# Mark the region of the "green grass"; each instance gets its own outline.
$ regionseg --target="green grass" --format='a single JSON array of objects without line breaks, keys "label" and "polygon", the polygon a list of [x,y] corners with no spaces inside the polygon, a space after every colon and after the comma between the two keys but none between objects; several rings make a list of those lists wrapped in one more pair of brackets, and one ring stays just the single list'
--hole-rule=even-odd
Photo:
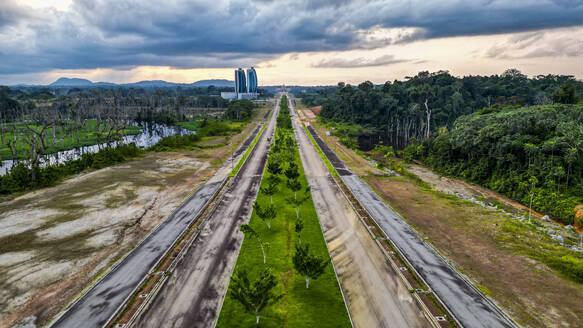
[{"label": "green grass", "polygon": [[323,160],[328,169],[331,173],[334,176],[339,178],[339,175],[328,159],[318,145],[309,131],[305,125],[303,125],[305,131],[315,148],[318,153]]},{"label": "green grass", "polygon": [[500,225],[500,227],[494,238],[507,248],[516,253],[525,255],[529,257],[545,264],[564,277],[580,284],[583,284],[583,257],[578,253],[558,244],[549,237],[546,233],[539,231],[532,225],[514,220],[505,219]]},{"label": "green grass", "polygon": [[[97,124],[97,120],[89,120],[85,123],[87,124],[85,131],[80,132],[77,142],[77,136],[72,135],[68,135],[54,146],[48,149],[48,153],[54,153],[65,150],[73,149],[78,147],[89,146],[105,142],[98,134]],[[14,140],[14,135],[10,127],[10,132],[5,132],[4,135],[6,142],[0,145],[0,152],[3,160],[12,159],[26,159],[29,147],[25,142],[19,141],[17,146],[18,152],[16,157],[14,157],[7,146],[8,141]],[[129,126],[123,130],[122,135],[133,135],[141,133],[141,128],[137,126]],[[4,125],[7,127],[17,126],[17,133],[24,133],[25,127],[23,123],[8,123]],[[46,137],[47,142],[51,144],[52,134],[49,132]],[[63,131],[57,131],[56,138],[59,139],[63,137]],[[39,131],[40,127],[29,125],[31,127]]]},{"label": "green grass", "polygon": [[200,122],[201,121],[196,120],[195,121],[191,121],[177,122],[176,125],[191,131],[195,131],[199,128]]},{"label": "green grass", "polygon": [[[278,210],[278,217],[272,221],[271,231],[257,215],[253,212],[249,223],[264,241],[271,245],[267,253],[267,265],[273,268],[273,272],[280,280],[278,287],[280,293],[284,293],[284,297],[275,304],[266,308],[262,314],[259,325],[255,325],[255,316],[245,312],[242,306],[227,293],[216,327],[351,327],[351,325],[338,282],[331,263],[326,268],[324,274],[317,279],[310,282],[310,288],[306,290],[304,277],[294,271],[292,260],[294,245],[299,241],[294,229],[296,215],[291,201],[295,194],[285,186],[285,176],[281,175],[282,181],[279,185],[279,192],[273,196],[273,201]],[[303,221],[302,243],[309,243],[311,251],[322,257],[329,259],[328,251],[310,193],[305,190],[307,183],[297,148],[294,154],[301,174],[299,180],[305,188],[298,192],[297,197],[307,197],[300,207],[300,217]],[[252,281],[264,266],[260,246],[255,238],[244,238],[235,269],[246,268],[249,272]],[[266,204],[270,201],[269,196],[259,192],[257,199],[262,204]],[[267,186],[267,180],[263,178],[261,187]]]},{"label": "green grass", "polygon": [[[200,129],[200,125],[202,121],[200,119],[196,119],[198,120],[177,122],[176,125],[191,131],[196,131]],[[232,130],[237,130],[237,129],[241,130],[248,122],[249,121],[230,121],[226,120],[221,122],[227,122]],[[213,121],[212,119],[208,121]]]}]

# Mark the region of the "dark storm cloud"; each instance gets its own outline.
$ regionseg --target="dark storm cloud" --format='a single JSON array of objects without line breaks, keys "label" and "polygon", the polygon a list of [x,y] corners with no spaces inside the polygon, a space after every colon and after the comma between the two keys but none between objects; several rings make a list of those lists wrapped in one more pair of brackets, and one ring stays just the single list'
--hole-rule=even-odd
[{"label": "dark storm cloud", "polygon": [[563,57],[577,57],[583,54],[583,32],[564,33],[557,35],[548,31],[539,31],[514,36],[503,42],[498,43],[490,47],[486,52],[486,56],[490,58],[507,59],[533,58],[550,57],[556,58]]},{"label": "dark storm cloud", "polygon": [[20,6],[12,0],[2,0],[0,3],[0,29],[5,26],[13,25],[26,18],[29,18],[30,16],[26,11],[26,9]]},{"label": "dark storm cloud", "polygon": [[[239,66],[247,63],[252,64],[287,53],[357,49],[373,49],[390,44],[412,42],[421,39],[468,35],[479,35],[516,32],[579,25],[583,25],[583,5],[581,0],[524,0],[520,1],[492,0],[475,1],[459,0],[393,0],[389,1],[305,0],[292,2],[284,0],[149,1],[117,0],[74,0],[71,11],[65,12],[50,10],[25,11],[12,0],[0,0],[0,47],[3,53],[0,63],[0,74],[35,72],[53,69],[112,67],[130,67],[142,65],[162,65],[182,68]],[[380,37],[371,32],[388,29],[407,30]],[[353,66],[374,64],[374,60],[345,62]],[[18,36],[12,27],[6,29],[2,26],[18,26]]]},{"label": "dark storm cloud", "polygon": [[426,31],[425,37],[430,38],[458,36],[483,35],[517,32],[550,28],[573,26],[583,24],[583,0],[557,0],[553,1],[541,0],[530,0],[516,1],[496,0],[484,2],[451,0],[449,1],[392,1],[395,5],[386,6],[379,3],[373,2],[374,10],[363,9],[361,14],[357,16],[358,20],[365,21],[363,16],[368,16],[368,26],[380,25],[386,27],[417,27]]}]

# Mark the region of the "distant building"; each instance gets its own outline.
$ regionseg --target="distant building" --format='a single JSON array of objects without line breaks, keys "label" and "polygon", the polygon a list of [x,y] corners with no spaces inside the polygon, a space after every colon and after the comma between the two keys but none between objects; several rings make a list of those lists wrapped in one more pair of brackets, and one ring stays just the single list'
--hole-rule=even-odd
[{"label": "distant building", "polygon": [[257,75],[255,70],[252,66],[250,69],[247,69],[247,93],[257,93],[258,82]]},{"label": "distant building", "polygon": [[235,70],[235,93],[239,94],[240,93],[245,93],[247,90],[247,85],[245,76],[245,72],[243,69],[239,68],[240,69]]},{"label": "distant building", "polygon": [[240,99],[257,99],[257,92],[258,82],[257,75],[255,70],[252,66],[250,69],[247,69],[247,75],[242,68],[238,68],[235,72],[235,92],[221,92],[221,97],[225,99],[231,100]]},{"label": "distant building", "polygon": [[221,98],[229,100],[234,100],[238,98],[237,95],[237,93],[233,92],[221,92]]}]

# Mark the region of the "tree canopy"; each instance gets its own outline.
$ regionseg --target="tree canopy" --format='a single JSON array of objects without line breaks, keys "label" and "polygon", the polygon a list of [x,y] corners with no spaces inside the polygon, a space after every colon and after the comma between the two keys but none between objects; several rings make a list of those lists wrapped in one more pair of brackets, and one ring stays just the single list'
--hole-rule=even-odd
[{"label": "tree canopy", "polygon": [[583,202],[583,105],[548,105],[492,110],[486,110],[459,118],[450,132],[444,133],[421,144],[415,143],[409,146],[403,153],[410,153],[440,172],[459,177],[478,183],[528,205],[533,195],[532,203],[535,210],[549,214],[567,224],[573,224],[575,204]]},{"label": "tree canopy", "polygon": [[323,273],[325,268],[328,264],[329,260],[313,254],[309,252],[309,244],[307,243],[296,245],[295,252],[292,259],[295,269],[301,274],[305,276],[306,284],[306,288],[309,288],[310,279],[316,279]]},{"label": "tree canopy", "polygon": [[341,82],[335,92],[323,100],[321,116],[329,120],[360,125],[381,135],[388,145],[392,145],[397,149],[403,149],[409,142],[410,138],[423,139],[428,136],[427,132],[437,131],[442,127],[453,128],[458,117],[470,114],[485,108],[501,108],[509,106],[544,105],[552,103],[574,103],[579,100],[577,93],[583,93],[583,82],[576,81],[573,76],[549,75],[540,75],[529,79],[517,70],[511,68],[501,75],[454,77],[445,70],[432,73],[425,71],[403,81],[388,81],[383,86],[375,86],[367,80],[356,87]]},{"label": "tree canopy", "polygon": [[278,284],[278,279],[272,272],[271,268],[265,268],[260,273],[256,280],[252,282],[249,279],[247,271],[243,269],[235,273],[231,278],[229,286],[231,293],[231,297],[241,303],[247,312],[256,316],[256,323],[259,323],[261,311],[267,306],[276,302],[284,296],[281,294],[276,294],[275,289]]}]

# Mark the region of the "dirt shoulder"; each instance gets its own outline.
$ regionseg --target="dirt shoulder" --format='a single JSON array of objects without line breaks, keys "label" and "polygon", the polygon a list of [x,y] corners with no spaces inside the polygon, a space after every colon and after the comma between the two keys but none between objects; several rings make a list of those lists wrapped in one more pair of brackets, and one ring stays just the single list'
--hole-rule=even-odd
[{"label": "dirt shoulder", "polygon": [[[378,194],[403,216],[408,223],[415,229],[461,272],[471,279],[482,292],[490,297],[522,325],[532,327],[583,327],[583,313],[581,302],[583,295],[583,286],[564,278],[542,263],[526,255],[526,249],[540,249],[542,255],[545,249],[557,248],[544,234],[535,229],[523,229],[516,220],[497,211],[443,192],[436,191],[405,177],[390,177],[381,174],[367,161],[357,154],[338,143],[335,137],[325,137],[325,129],[314,123],[321,135],[353,171],[365,179]],[[464,187],[448,180],[449,187],[454,189]],[[419,169],[411,170],[421,176],[429,173]],[[507,199],[500,199],[505,203],[512,203]]]},{"label": "dirt shoulder", "polygon": [[[0,204],[0,327],[9,327],[31,316],[38,326],[44,324],[112,264],[130,250],[189,196],[214,174],[224,161],[229,161],[229,155],[256,125],[248,124],[242,132],[228,139],[206,140],[203,149],[189,151],[150,153],[131,162],[79,175],[64,181],[57,186],[28,193]],[[259,112],[258,119],[264,116]]]}]

